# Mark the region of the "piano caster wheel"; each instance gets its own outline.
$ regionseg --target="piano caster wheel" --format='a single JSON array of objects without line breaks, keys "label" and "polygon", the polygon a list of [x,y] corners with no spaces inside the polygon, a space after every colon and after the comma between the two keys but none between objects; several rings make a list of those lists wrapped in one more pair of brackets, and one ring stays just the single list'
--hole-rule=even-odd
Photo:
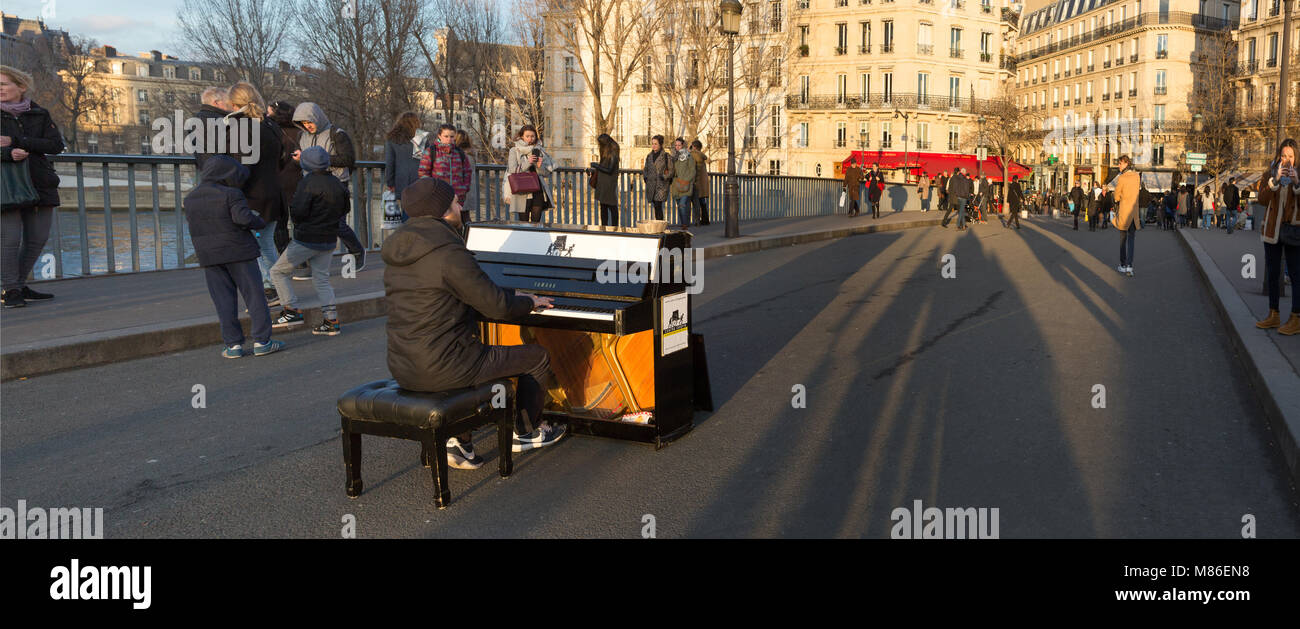
[{"label": "piano caster wheel", "polygon": [[346,493],[349,499],[356,499],[362,492],[363,483],[360,479],[356,481],[347,483],[345,489],[346,489]]}]

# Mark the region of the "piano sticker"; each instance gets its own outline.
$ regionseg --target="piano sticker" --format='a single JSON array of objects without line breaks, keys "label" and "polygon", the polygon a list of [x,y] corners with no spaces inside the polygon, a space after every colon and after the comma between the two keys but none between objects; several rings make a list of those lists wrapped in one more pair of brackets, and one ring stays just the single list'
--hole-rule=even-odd
[{"label": "piano sticker", "polygon": [[666,355],[688,347],[689,337],[688,305],[688,293],[682,292],[662,297],[661,302],[661,325],[662,355]]}]

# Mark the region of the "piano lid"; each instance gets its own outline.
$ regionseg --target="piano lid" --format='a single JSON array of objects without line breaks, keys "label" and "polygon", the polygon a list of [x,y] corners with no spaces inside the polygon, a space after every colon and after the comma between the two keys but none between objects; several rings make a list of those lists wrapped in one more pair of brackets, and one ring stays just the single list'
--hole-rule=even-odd
[{"label": "piano lid", "polygon": [[606,232],[560,229],[529,225],[471,224],[466,246],[470,251],[553,256],[557,258],[578,258],[601,261],[609,260],[647,263],[650,277],[655,277],[663,234],[644,234],[628,232]]}]

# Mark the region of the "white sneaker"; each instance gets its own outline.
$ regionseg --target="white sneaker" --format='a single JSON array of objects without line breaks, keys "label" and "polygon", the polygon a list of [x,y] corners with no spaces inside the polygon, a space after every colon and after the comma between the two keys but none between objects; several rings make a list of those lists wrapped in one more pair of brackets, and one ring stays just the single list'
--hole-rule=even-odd
[{"label": "white sneaker", "polygon": [[512,446],[512,452],[517,453],[550,445],[560,440],[566,432],[566,425],[554,426],[543,420],[536,431],[525,435],[514,434]]},{"label": "white sneaker", "polygon": [[1121,265],[1117,267],[1117,271],[1122,274],[1126,274],[1128,271],[1128,267],[1124,265]]},{"label": "white sneaker", "polygon": [[1128,266],[1126,270],[1127,276],[1132,277],[1134,276],[1134,273],[1132,265]]},{"label": "white sneaker", "polygon": [[447,451],[448,465],[456,469],[471,470],[477,469],[483,465],[485,460],[475,454],[471,444],[462,445],[456,438],[450,438],[447,443]]}]

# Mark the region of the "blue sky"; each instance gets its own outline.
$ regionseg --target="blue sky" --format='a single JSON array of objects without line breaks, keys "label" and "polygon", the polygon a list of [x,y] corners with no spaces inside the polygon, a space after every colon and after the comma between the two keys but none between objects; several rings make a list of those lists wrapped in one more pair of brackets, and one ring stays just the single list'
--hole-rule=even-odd
[{"label": "blue sky", "polygon": [[113,0],[4,0],[4,12],[26,18],[40,17],[45,10],[47,25],[94,38],[100,43],[115,46],[121,53],[130,54],[156,49],[168,54],[179,55],[175,14],[179,0],[153,0],[135,1]]}]

